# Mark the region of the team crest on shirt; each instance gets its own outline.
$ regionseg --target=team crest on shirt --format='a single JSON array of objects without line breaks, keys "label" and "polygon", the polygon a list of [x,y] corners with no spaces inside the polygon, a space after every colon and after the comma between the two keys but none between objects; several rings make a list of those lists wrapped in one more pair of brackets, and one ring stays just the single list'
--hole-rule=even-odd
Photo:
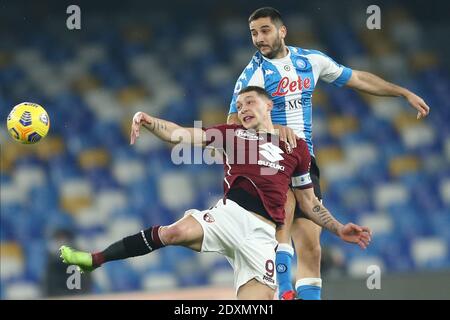
[{"label": "team crest on shirt", "polygon": [[301,59],[297,59],[296,64],[300,69],[304,69],[306,66],[306,65],[305,61]]},{"label": "team crest on shirt", "polygon": [[206,213],[205,213],[203,217],[204,221],[209,222],[207,223],[211,223],[215,222],[215,220],[213,216],[208,212]]},{"label": "team crest on shirt", "polygon": [[247,130],[239,129],[235,131],[235,135],[239,138],[246,140],[256,141],[257,140],[262,140],[263,138],[258,136],[256,133]]}]

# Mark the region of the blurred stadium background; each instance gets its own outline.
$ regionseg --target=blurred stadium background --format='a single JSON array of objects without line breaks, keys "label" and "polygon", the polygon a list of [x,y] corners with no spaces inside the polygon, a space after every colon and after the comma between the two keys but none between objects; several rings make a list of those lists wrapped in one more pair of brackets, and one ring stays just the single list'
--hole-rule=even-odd
[{"label": "blurred stadium background", "polygon": [[[177,166],[170,162],[170,147],[143,133],[135,148],[129,146],[129,129],[132,115],[139,110],[186,125],[201,119],[206,125],[225,122],[235,81],[254,53],[247,25],[247,16],[262,4],[258,2],[173,1],[147,4],[138,1],[114,2],[78,2],[81,8],[81,30],[70,31],[66,27],[68,1],[22,2],[0,1],[0,36],[1,248],[1,299],[41,298],[79,294],[147,293],[149,298],[171,298],[170,292],[187,293],[181,297],[216,298],[232,297],[232,269],[221,256],[194,253],[186,249],[173,247],[133,260],[110,263],[84,279],[81,291],[66,289],[66,268],[58,262],[57,248],[62,241],[87,250],[100,250],[113,241],[150,225],[172,223],[188,208],[205,208],[222,196],[222,166],[193,165]],[[345,244],[328,232],[322,233],[324,299],[380,297],[403,298],[450,297],[450,114],[450,23],[445,2],[423,1],[381,1],[382,30],[366,29],[366,1],[285,1],[269,3],[281,11],[288,29],[288,44],[322,50],[341,63],[353,68],[374,72],[421,95],[431,107],[431,114],[423,121],[416,121],[414,112],[401,99],[372,97],[321,83],[314,97],[314,136],[326,205],[339,219],[373,227],[374,240],[366,252]],[[50,135],[36,146],[20,146],[9,138],[5,128],[6,118],[11,108],[22,101],[42,103],[51,117]],[[365,285],[367,265],[379,265],[382,271],[382,289],[369,292]],[[197,297],[189,288],[209,288]]]}]

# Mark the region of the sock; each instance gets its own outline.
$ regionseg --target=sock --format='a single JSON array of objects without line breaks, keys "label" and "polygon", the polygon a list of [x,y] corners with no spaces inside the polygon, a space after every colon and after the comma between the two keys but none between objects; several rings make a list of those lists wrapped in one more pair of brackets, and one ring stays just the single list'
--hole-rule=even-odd
[{"label": "sock", "polygon": [[305,278],[297,280],[296,285],[295,285],[297,293],[298,298],[302,299],[303,300],[321,300],[321,294],[322,280],[319,278]]},{"label": "sock", "polygon": [[282,294],[287,291],[293,290],[293,287],[291,279],[291,266],[292,260],[294,253],[292,246],[286,243],[281,243],[277,246],[275,263],[276,265],[277,278],[279,298],[281,299]]},{"label": "sock", "polygon": [[99,267],[105,262],[124,259],[144,255],[149,253],[164,246],[164,245],[159,237],[159,232],[160,226],[155,226],[145,230],[143,230],[137,234],[126,237],[118,241],[111,245],[103,251],[92,254],[92,263],[94,267]]}]

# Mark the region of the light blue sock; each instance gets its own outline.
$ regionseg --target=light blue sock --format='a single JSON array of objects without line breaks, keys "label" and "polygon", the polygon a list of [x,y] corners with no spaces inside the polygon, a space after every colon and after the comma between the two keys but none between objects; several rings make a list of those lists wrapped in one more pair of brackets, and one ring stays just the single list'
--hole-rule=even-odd
[{"label": "light blue sock", "polygon": [[294,290],[293,287],[291,277],[291,266],[292,260],[294,253],[292,246],[286,243],[280,243],[277,248],[275,261],[276,267],[278,290],[280,300],[282,294],[287,291]]},{"label": "light blue sock", "polygon": [[304,300],[321,300],[321,294],[322,280],[319,278],[305,278],[298,280],[296,283],[296,290],[298,298]]}]

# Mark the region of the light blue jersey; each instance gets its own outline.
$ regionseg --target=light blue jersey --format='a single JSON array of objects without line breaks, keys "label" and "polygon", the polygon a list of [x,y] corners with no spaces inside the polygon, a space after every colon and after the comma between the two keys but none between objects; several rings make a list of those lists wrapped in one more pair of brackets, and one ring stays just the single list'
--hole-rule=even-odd
[{"label": "light blue jersey", "polygon": [[318,79],[340,86],[345,85],[350,78],[352,73],[351,69],[338,64],[329,57],[317,50],[309,50],[288,46],[289,54],[281,59],[269,59],[265,57],[258,51],[244,70],[236,83],[229,113],[237,113],[236,103],[237,95],[241,89],[250,86],[258,86],[264,88],[271,95],[274,105],[271,115],[274,124],[278,124],[292,128],[296,134],[307,141],[310,154],[314,156],[312,140],[312,95]]}]

